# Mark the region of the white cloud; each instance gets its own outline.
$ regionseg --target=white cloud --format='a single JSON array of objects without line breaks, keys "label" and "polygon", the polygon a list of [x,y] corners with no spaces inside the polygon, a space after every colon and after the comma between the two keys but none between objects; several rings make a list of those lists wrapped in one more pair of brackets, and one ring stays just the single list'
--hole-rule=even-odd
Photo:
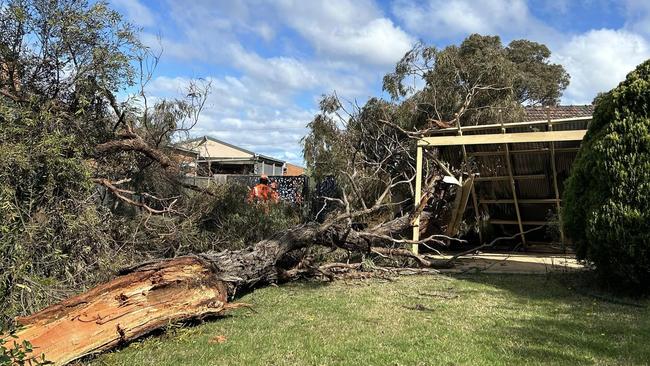
[{"label": "white cloud", "polygon": [[276,2],[280,17],[313,45],[319,54],[345,59],[353,59],[371,65],[391,65],[401,58],[410,48],[415,41],[412,37],[383,15],[374,2],[367,0],[302,1],[294,0],[284,0]]},{"label": "white cloud", "polygon": [[555,62],[562,64],[571,76],[571,82],[563,98],[565,103],[574,104],[590,103],[598,92],[605,92],[616,86],[631,71],[640,63],[650,57],[650,44],[642,36],[623,30],[600,29],[602,30],[593,30],[573,37],[556,51],[553,57]]},{"label": "white cloud", "polygon": [[480,1],[462,0],[429,0],[425,2],[410,0],[396,0],[392,6],[392,11],[408,30],[433,39],[450,39],[465,36],[472,33],[489,34],[496,34],[506,37],[516,35],[520,37],[524,35],[529,39],[547,41],[555,37],[556,32],[533,16],[524,0],[484,0]]},{"label": "white cloud", "polygon": [[111,3],[115,5],[119,9],[125,12],[127,17],[128,21],[136,25],[144,27],[153,25],[155,22],[155,18],[152,12],[144,5],[139,2],[139,0],[111,0]]},{"label": "white cloud", "polygon": [[626,13],[626,28],[630,30],[650,36],[650,1],[646,0],[627,0],[624,2]]},{"label": "white cloud", "polygon": [[[305,126],[317,111],[294,106],[291,96],[274,93],[268,89],[274,87],[246,77],[238,78],[230,76],[220,78],[210,77],[206,78],[212,85],[211,93],[201,114],[199,122],[191,132],[192,136],[210,135],[241,147],[263,154],[290,161],[296,164],[302,164],[302,157],[300,140],[306,132]],[[153,79],[147,86],[147,93],[151,96],[150,101],[154,101],[160,98],[171,98],[182,96],[190,82],[189,78],[160,76]],[[271,103],[264,95],[273,93],[277,99]]]},{"label": "white cloud", "polygon": [[276,86],[292,90],[299,90],[312,89],[318,82],[315,74],[301,62],[292,57],[279,57],[263,58],[252,52],[248,52],[238,45],[233,45],[228,52],[232,55],[234,63],[254,79],[266,82]]}]

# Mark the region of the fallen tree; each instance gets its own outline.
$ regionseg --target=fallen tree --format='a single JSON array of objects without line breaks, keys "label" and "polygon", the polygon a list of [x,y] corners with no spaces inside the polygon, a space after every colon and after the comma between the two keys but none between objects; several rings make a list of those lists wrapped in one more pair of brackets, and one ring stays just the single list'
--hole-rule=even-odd
[{"label": "fallen tree", "polygon": [[428,267],[449,266],[448,262],[436,261],[413,254],[407,250],[375,246],[381,239],[410,227],[410,216],[405,216],[365,231],[353,231],[345,224],[309,224],[298,226],[241,250],[228,250],[147,262],[124,270],[113,280],[29,316],[16,319],[21,328],[8,343],[29,341],[38,354],[45,354],[46,359],[57,364],[65,364],[81,357],[107,350],[135,339],[174,322],[221,314],[229,309],[247,305],[228,302],[242,292],[262,285],[283,282],[305,276],[321,275],[332,278],[334,270],[354,270],[359,268],[358,264],[331,264],[315,267],[305,261],[305,251],[314,246],[322,246],[345,249],[350,251],[393,256],[404,256],[414,258],[419,266]]},{"label": "fallen tree", "polygon": [[[311,133],[303,139],[306,163],[317,179],[333,175],[340,189],[330,197],[320,197],[325,204],[315,219],[327,218],[324,223],[311,223],[284,230],[245,249],[203,253],[150,261],[123,271],[108,282],[18,320],[22,327],[11,342],[27,340],[50,361],[60,364],[125,343],[172,322],[220,314],[238,304],[229,303],[239,294],[254,287],[306,277],[334,277],[342,271],[357,271],[361,263],[318,263],[311,254],[316,247],[337,248],[370,256],[411,258],[419,268],[449,267],[449,263],[413,254],[401,246],[415,243],[404,238],[413,216],[419,213],[437,226],[443,221],[452,190],[440,183],[443,175],[462,175],[471,171],[471,166],[452,171],[436,161],[435,153],[428,151],[424,169],[424,186],[421,202],[413,202],[415,169],[414,140],[439,127],[481,123],[492,118],[512,116],[519,109],[518,102],[552,103],[566,85],[562,67],[545,64],[549,51],[541,45],[518,42],[505,50],[497,37],[470,36],[457,53],[455,46],[441,52],[419,46],[407,54],[383,85],[393,98],[391,102],[374,99],[348,113],[336,96],[323,98],[320,112],[309,126]],[[16,151],[1,168],[3,193],[0,198],[11,233],[0,240],[0,300],[23,298],[31,277],[53,279],[81,271],[95,272],[99,240],[116,240],[121,248],[132,244],[121,237],[112,238],[109,225],[94,236],[85,235],[106,222],[97,212],[109,202],[112,215],[130,219],[128,205],[137,208],[131,214],[143,217],[143,230],[160,233],[147,227],[148,218],[155,215],[165,223],[165,236],[174,236],[196,226],[190,217],[194,210],[186,193],[210,194],[209,190],[184,184],[173,144],[194,126],[207,99],[209,83],[190,84],[186,99],[148,103],[145,90],[159,57],[141,49],[131,28],[101,2],[91,4],[78,0],[66,0],[46,6],[34,1],[14,1],[0,9],[0,24],[9,31],[0,33],[0,65],[6,69],[0,76],[1,124],[6,127],[5,151]],[[139,97],[118,103],[114,94],[134,84],[133,75],[139,76]],[[403,80],[419,75],[427,87],[411,95]],[[534,59],[542,70],[557,71],[552,79],[527,70]],[[433,234],[416,243],[446,243],[452,238]],[[94,199],[93,182],[114,199]],[[27,314],[41,306],[33,304],[7,314]],[[97,282],[74,279],[71,289]],[[553,80],[540,87],[533,74]],[[78,223],[62,220],[75,217],[92,218]],[[494,64],[480,55],[500,55]],[[78,260],[58,260],[84,253]],[[36,47],[17,47],[35,41]],[[358,226],[375,225],[358,232]],[[112,260],[116,252],[105,250]],[[31,247],[23,244],[35,239]]]}]

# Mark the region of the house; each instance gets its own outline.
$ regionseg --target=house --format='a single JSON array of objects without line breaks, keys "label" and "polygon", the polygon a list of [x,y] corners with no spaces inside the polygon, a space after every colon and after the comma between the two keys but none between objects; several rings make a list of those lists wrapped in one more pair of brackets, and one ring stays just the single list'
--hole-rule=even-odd
[{"label": "house", "polygon": [[208,136],[204,136],[182,142],[175,146],[179,151],[186,150],[196,153],[195,171],[197,176],[212,176],[216,174],[233,174],[256,175],[266,174],[267,175],[283,175],[285,167],[285,161],[253,152],[218,139]]},{"label": "house", "polygon": [[300,176],[305,174],[305,168],[290,163],[286,163],[284,173],[285,176]]}]

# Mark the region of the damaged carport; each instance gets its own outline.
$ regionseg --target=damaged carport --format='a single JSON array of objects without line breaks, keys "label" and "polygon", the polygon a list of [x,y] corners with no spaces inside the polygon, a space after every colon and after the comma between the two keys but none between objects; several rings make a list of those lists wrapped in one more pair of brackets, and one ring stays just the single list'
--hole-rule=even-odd
[{"label": "damaged carport", "polygon": [[[550,114],[548,119],[541,120],[448,128],[435,131],[435,135],[418,140],[416,160],[417,167],[415,201],[420,202],[422,191],[423,149],[437,149],[441,159],[456,167],[463,165],[470,166],[475,174],[464,180],[458,190],[447,232],[448,235],[457,235],[463,217],[477,224],[479,242],[484,243],[491,232],[512,233],[519,233],[520,243],[525,250],[549,251],[554,252],[566,250],[566,239],[558,223],[559,219],[564,181],[568,178],[571,166],[574,161],[591,116],[568,118],[551,119]],[[526,235],[525,231],[542,224],[558,228],[558,238],[550,238],[541,233]],[[413,240],[418,241],[420,236],[419,216],[413,222]],[[414,244],[413,251],[418,252],[418,245]]]}]

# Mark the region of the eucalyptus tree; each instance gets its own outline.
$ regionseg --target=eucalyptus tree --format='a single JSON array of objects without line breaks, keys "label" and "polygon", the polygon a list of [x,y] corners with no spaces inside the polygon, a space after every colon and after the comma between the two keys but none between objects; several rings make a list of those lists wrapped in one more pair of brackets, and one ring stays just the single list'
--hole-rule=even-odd
[{"label": "eucalyptus tree", "polygon": [[[364,209],[366,203],[382,195],[387,186],[391,187],[385,198],[393,208],[376,219],[411,210],[414,203],[408,198],[413,196],[415,168],[415,140],[436,129],[516,120],[522,116],[524,107],[528,105],[553,105],[558,103],[563,91],[569,83],[569,76],[562,66],[550,61],[551,52],[545,45],[526,40],[515,40],[504,46],[498,36],[484,36],[473,33],[459,45],[452,45],[442,49],[418,43],[397,63],[394,70],[383,77],[383,90],[388,93],[389,99],[371,98],[362,106],[343,102],[334,94],[323,98],[320,111],[309,125],[309,134],[303,139],[304,155],[308,167],[317,179],[332,175],[340,185],[342,197],[354,206],[339,204],[337,208],[343,210]],[[429,151],[430,157],[425,165],[425,180],[433,190],[426,192],[425,197],[438,197],[428,203],[435,206],[431,213],[443,216],[448,203],[450,187],[436,183],[445,175],[461,175],[472,167],[462,167],[457,171],[452,171],[435,156],[435,152]],[[337,203],[329,198],[325,202]]]},{"label": "eucalyptus tree", "polygon": [[[178,192],[177,169],[166,148],[172,136],[185,131],[194,124],[205,100],[207,84],[195,83],[185,99],[149,104],[144,89],[159,56],[146,48],[138,41],[136,30],[103,1],[93,2],[82,0],[0,0],[0,153],[0,302],[7,304],[6,313],[11,314],[28,312],[49,301],[62,290],[98,280],[97,269],[114,265],[111,259],[120,262],[113,251],[127,233],[124,216],[115,216],[107,206],[97,204],[108,191],[116,202],[136,204],[141,211],[168,212]],[[117,95],[133,95],[119,102]],[[97,184],[103,184],[107,189],[98,191]]]}]

